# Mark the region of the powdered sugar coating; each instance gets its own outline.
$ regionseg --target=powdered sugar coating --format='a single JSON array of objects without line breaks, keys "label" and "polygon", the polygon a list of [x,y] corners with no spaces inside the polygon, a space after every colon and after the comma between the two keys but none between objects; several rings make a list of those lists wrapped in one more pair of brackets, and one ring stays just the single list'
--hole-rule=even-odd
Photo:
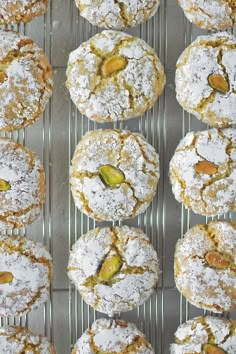
[{"label": "powdered sugar coating", "polygon": [[75,0],[76,4],[80,11],[81,16],[85,18],[94,25],[104,28],[116,29],[120,29],[126,27],[134,27],[147,20],[153,16],[156,12],[159,6],[160,2],[159,0],[99,0],[95,2],[92,0]]},{"label": "powdered sugar coating", "polygon": [[0,327],[0,352],[3,354],[19,354],[24,353],[51,354],[56,354],[55,350],[52,345],[47,338],[40,335],[35,334],[26,329],[26,328],[14,326],[7,326],[3,327]]},{"label": "powdered sugar coating", "polygon": [[[172,186],[172,191],[175,197],[178,201],[183,203],[185,207],[190,209],[199,214],[204,215],[215,215],[224,213],[230,211],[236,210],[236,129],[227,128],[219,130],[211,129],[207,131],[193,132],[188,133],[180,142],[170,163],[170,179]],[[214,164],[218,171],[212,175],[198,173],[194,167],[201,161],[207,161]]]},{"label": "powdered sugar coating", "polygon": [[99,319],[92,324],[91,329],[87,329],[86,331],[76,343],[74,348],[71,354],[92,354],[100,352],[105,353],[109,352],[122,354],[154,354],[154,351],[150,344],[147,341],[143,333],[139,331],[134,324],[121,321],[115,321],[104,319]]},{"label": "powdered sugar coating", "polygon": [[43,15],[46,10],[48,6],[48,0],[0,0],[0,25],[2,25],[23,22],[28,22],[35,18],[35,17]]},{"label": "powdered sugar coating", "polygon": [[[147,236],[139,229],[124,226],[120,227],[113,227],[97,228],[82,236],[74,245],[70,254],[68,266],[68,276],[74,283],[87,303],[102,313],[106,313],[112,316],[117,313],[131,310],[144,302],[150,297],[157,282],[159,273],[159,266],[156,252],[153,248]],[[102,264],[108,259],[116,255],[122,259],[122,265],[119,271],[113,278],[111,284],[102,282],[98,276]]]},{"label": "powdered sugar coating", "polygon": [[0,120],[0,130],[10,131],[22,128],[32,124],[41,116],[52,93],[52,69],[42,49],[38,48],[30,38],[22,36],[18,33],[11,31],[0,30]]},{"label": "powdered sugar coating", "polygon": [[[147,110],[151,108],[156,100],[163,90],[165,83],[165,76],[163,67],[155,52],[147,43],[140,39],[121,32],[111,31],[103,31],[90,39],[70,54],[67,71],[67,86],[70,92],[71,98],[82,114],[93,120],[100,122],[123,120],[142,115]],[[104,74],[103,69],[107,59],[114,57],[124,58],[125,62],[124,67],[108,75]]]},{"label": "powdered sugar coating", "polygon": [[20,228],[32,223],[35,219],[39,217],[45,198],[45,177],[43,168],[39,159],[32,151],[10,139],[6,138],[0,138],[0,180],[7,181],[10,185],[10,189],[6,191],[0,190],[0,230],[5,229]]},{"label": "powdered sugar coating", "polygon": [[[72,161],[70,176],[71,189],[74,199],[76,205],[81,211],[97,220],[115,220],[131,218],[145,211],[152,200],[156,191],[157,185],[159,178],[159,157],[152,146],[148,144],[142,135],[123,130],[95,130],[86,133],[77,146]],[[119,168],[123,173],[126,179],[116,188],[110,188],[104,184],[99,175],[99,167],[107,164]]]},{"label": "powdered sugar coating", "polygon": [[182,0],[178,0],[180,5],[189,21],[192,22],[198,26],[210,30],[222,30],[234,26],[236,21],[236,8],[234,0]]},{"label": "powdered sugar coating", "polygon": [[[188,47],[184,51],[178,60],[176,74],[176,86],[177,100],[184,109],[193,114],[199,119],[212,126],[217,127],[226,127],[236,123],[236,77],[235,73],[236,69],[236,38],[226,33],[217,33],[207,36],[200,36]],[[224,94],[213,89],[210,85],[208,79],[210,74],[215,74],[220,75],[225,78],[229,85],[229,91]]]},{"label": "powdered sugar coating", "polygon": [[3,284],[0,283],[0,316],[21,316],[38,307],[48,300],[49,292],[49,287],[52,276],[52,268],[51,257],[47,250],[39,243],[29,240],[21,236],[1,236],[0,241],[0,266],[1,272],[10,272],[13,276],[12,282]]},{"label": "powdered sugar coating", "polygon": [[[217,312],[229,311],[236,307],[236,292],[235,288],[236,280],[236,224],[222,221],[213,221],[206,225],[197,225],[191,228],[185,235],[185,237],[177,242],[175,254],[175,280],[178,290],[195,306]],[[222,255],[227,255],[231,261],[230,265],[224,269],[213,267],[206,261],[206,255],[210,252],[218,252]]]},{"label": "powdered sugar coating", "polygon": [[177,330],[175,334],[175,343],[171,344],[170,349],[170,354],[185,354],[194,353],[198,354],[204,353],[203,348],[204,344],[208,344],[209,343],[217,345],[221,349],[223,349],[226,353],[231,354],[235,354],[236,342],[236,325],[235,321],[224,319],[226,318],[220,318],[207,316],[205,317],[198,317],[188,321],[185,323],[180,325]]}]

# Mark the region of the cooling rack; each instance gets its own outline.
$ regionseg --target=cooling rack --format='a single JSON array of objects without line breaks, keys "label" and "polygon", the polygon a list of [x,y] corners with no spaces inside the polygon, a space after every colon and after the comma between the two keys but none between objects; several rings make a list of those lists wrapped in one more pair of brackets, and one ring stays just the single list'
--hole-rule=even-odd
[{"label": "cooling rack", "polygon": [[[127,32],[142,38],[154,48],[165,67],[167,82],[165,90],[155,106],[142,117],[119,123],[101,125],[90,121],[80,114],[69,98],[65,83],[66,78],[65,74],[68,57],[70,52],[99,31],[79,16],[73,0],[51,0],[49,8],[45,16],[37,19],[28,24],[10,27],[33,38],[46,52],[52,64],[54,73],[54,93],[42,119],[33,126],[21,131],[2,135],[11,137],[35,151],[40,157],[45,169],[47,184],[47,198],[41,218],[25,230],[13,230],[12,234],[19,234],[44,243],[49,249],[53,257],[54,269],[54,278],[51,289],[50,300],[41,308],[21,318],[1,319],[0,324],[16,324],[25,325],[37,333],[45,334],[54,342],[58,354],[69,354],[76,340],[95,319],[104,316],[95,312],[82,301],[78,293],[70,283],[66,273],[69,250],[75,241],[84,233],[98,225],[104,225],[110,223],[98,223],[77,211],[71,196],[69,186],[69,165],[76,145],[82,136],[89,130],[111,127],[126,129],[142,133],[158,152],[160,156],[161,176],[156,197],[147,212],[134,219],[125,221],[124,224],[139,227],[147,233],[159,255],[162,273],[155,293],[145,304],[136,310],[121,315],[122,319],[135,322],[155,348],[155,354],[167,354],[177,326],[188,319],[205,313],[191,305],[180,294],[175,287],[173,275],[173,258],[176,241],[192,226],[197,223],[205,223],[207,219],[186,210],[176,202],[171,192],[168,176],[168,164],[179,141],[188,131],[206,129],[206,125],[182,110],[175,99],[174,82],[175,64],[183,49],[200,34],[207,33],[188,23],[176,0],[162,0],[158,13],[148,22]],[[235,213],[224,215],[225,220],[235,219]],[[232,312],[231,317],[236,319],[236,313]]]}]

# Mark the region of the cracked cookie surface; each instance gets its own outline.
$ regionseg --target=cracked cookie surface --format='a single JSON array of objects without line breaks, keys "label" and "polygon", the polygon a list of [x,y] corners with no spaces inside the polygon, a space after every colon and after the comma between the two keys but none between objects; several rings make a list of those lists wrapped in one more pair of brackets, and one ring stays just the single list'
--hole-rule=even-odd
[{"label": "cracked cookie surface", "polygon": [[[86,133],[77,146],[74,155],[70,172],[71,191],[76,205],[82,212],[97,220],[118,220],[131,218],[145,211],[148,206],[151,202],[156,192],[157,184],[159,180],[159,157],[152,146],[148,144],[142,135],[123,130],[111,130],[96,130]],[[124,175],[124,181],[120,181],[119,185],[113,188],[105,184],[99,172],[103,166],[108,166],[119,171]],[[109,177],[113,175],[111,170]]]},{"label": "cracked cookie surface", "polygon": [[159,272],[159,265],[157,255],[150,242],[147,236],[139,229],[124,226],[120,227],[113,227],[97,228],[82,236],[74,245],[70,254],[68,266],[68,275],[80,292],[84,300],[90,305],[98,311],[112,316],[116,313],[129,311],[145,302],[151,295],[158,280]]},{"label": "cracked cookie surface", "polygon": [[175,265],[175,280],[178,290],[187,298],[189,302],[198,307],[216,312],[230,311],[236,307],[236,290],[235,286],[236,282],[236,224],[223,221],[213,221],[205,225],[197,225],[193,227],[185,234],[184,238],[179,240],[176,246],[174,267]]},{"label": "cracked cookie surface", "polygon": [[111,31],[103,31],[90,39],[70,54],[67,70],[67,88],[69,89],[71,98],[82,114],[93,120],[101,123],[104,122],[123,120],[140,116],[154,105],[155,101],[162,92],[165,84],[165,76],[164,69],[159,59],[154,51],[147,43],[140,39],[121,32]]},{"label": "cracked cookie surface", "polygon": [[236,22],[236,4],[235,0],[182,0],[178,0],[180,5],[189,21],[202,28],[210,30],[222,30],[234,26]]},{"label": "cracked cookie surface", "polygon": [[[191,353],[200,354],[225,354],[223,353],[231,354],[235,354],[236,342],[236,322],[234,321],[223,318],[219,318],[210,316],[204,317],[198,317],[188,321],[180,325],[177,330],[175,334],[175,343],[171,344],[170,349],[170,354],[187,354]],[[212,351],[208,350],[210,343]],[[213,347],[215,350],[214,352]]]},{"label": "cracked cookie surface", "polygon": [[72,354],[96,354],[100,353],[129,354],[155,354],[153,349],[146,339],[143,333],[139,331],[134,324],[122,321],[118,321],[103,319],[99,319],[92,324],[91,329],[87,329],[81,337],[76,343],[73,350],[72,349]]},{"label": "cracked cookie surface", "polygon": [[160,2],[159,0],[99,0],[95,2],[92,0],[75,0],[76,4],[80,11],[80,15],[87,19],[92,24],[103,28],[114,29],[119,29],[127,27],[134,27],[147,20],[153,16],[156,12],[159,6]]},{"label": "cracked cookie surface", "polygon": [[207,131],[193,132],[188,133],[180,142],[170,162],[170,179],[172,186],[172,191],[177,201],[184,204],[185,207],[201,215],[212,216],[236,210],[236,130],[231,128],[225,129],[211,129]]},{"label": "cracked cookie surface", "polygon": [[11,131],[25,127],[32,124],[41,117],[48,101],[52,93],[52,69],[44,53],[30,38],[23,36],[16,32],[4,30],[0,30],[0,120],[0,130],[5,131]]},{"label": "cracked cookie surface", "polygon": [[[188,47],[184,51],[177,62],[176,77],[176,89],[177,99],[181,106],[187,111],[195,115],[200,120],[214,127],[226,127],[236,123],[236,77],[235,73],[236,69],[236,38],[226,33],[217,33],[207,36],[200,36]],[[212,77],[215,81],[213,84]]]},{"label": "cracked cookie surface", "polygon": [[53,346],[46,337],[39,335],[35,334],[23,327],[13,326],[5,326],[0,328],[0,350],[1,354],[20,354],[24,353],[51,354],[57,354]]},{"label": "cracked cookie surface", "polygon": [[0,230],[6,229],[21,228],[26,226],[39,217],[45,198],[45,176],[43,168],[39,159],[34,153],[22,145],[16,143],[14,140],[6,138],[0,138]]},{"label": "cracked cookie surface", "polygon": [[0,25],[12,24],[22,22],[28,22],[32,20],[36,17],[43,15],[46,10],[48,6],[48,0],[0,0]]},{"label": "cracked cookie surface", "polygon": [[47,301],[49,294],[49,287],[52,276],[52,266],[51,257],[45,247],[38,242],[31,241],[22,236],[6,236],[2,235],[0,239],[0,316],[21,316],[32,310],[37,308]]}]

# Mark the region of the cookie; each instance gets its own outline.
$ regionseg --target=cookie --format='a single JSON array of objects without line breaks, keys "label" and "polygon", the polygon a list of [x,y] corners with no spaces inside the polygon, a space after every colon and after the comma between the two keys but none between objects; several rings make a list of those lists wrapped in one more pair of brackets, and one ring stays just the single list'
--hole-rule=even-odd
[{"label": "cookie", "polygon": [[76,4],[80,11],[80,15],[86,19],[92,24],[103,28],[114,29],[119,29],[127,27],[134,27],[142,23],[152,17],[156,12],[160,4],[160,0],[100,0],[96,1],[92,0],[75,0]]},{"label": "cookie", "polygon": [[21,316],[37,308],[45,302],[47,301],[49,294],[49,288],[52,275],[52,266],[51,257],[47,250],[39,243],[29,240],[22,236],[3,236],[0,237],[0,293],[0,316],[6,317],[9,316]]},{"label": "cookie", "polygon": [[187,354],[191,353],[200,354],[235,354],[236,342],[236,322],[234,321],[215,317],[207,316],[205,317],[198,317],[188,321],[185,323],[180,325],[177,330],[175,334],[175,343],[171,344],[170,349],[170,354]]},{"label": "cookie", "polygon": [[98,311],[112,316],[116,313],[129,311],[145,302],[150,297],[157,282],[159,274],[159,266],[156,252],[153,248],[147,236],[139,229],[133,228],[126,226],[114,227],[97,228],[82,236],[74,245],[70,254],[68,266],[68,275],[78,289],[84,300],[90,305]]},{"label": "cookie", "polygon": [[0,138],[0,230],[5,229],[21,228],[26,226],[39,217],[45,198],[45,177],[43,168],[38,157],[31,151],[25,147],[8,138]]},{"label": "cookie", "polygon": [[211,129],[207,131],[193,132],[188,133],[180,142],[170,162],[170,179],[174,196],[179,202],[183,203],[185,207],[200,215],[212,216],[236,210],[236,129],[227,128],[219,130],[215,129]]},{"label": "cookie", "polygon": [[230,27],[234,26],[236,22],[236,4],[234,0],[182,0],[178,0],[180,5],[189,21],[202,28],[210,30],[223,30]]},{"label": "cookie", "polygon": [[153,349],[146,339],[143,333],[140,332],[134,324],[121,321],[115,321],[104,319],[99,319],[92,324],[91,329],[87,329],[86,331],[76,343],[73,350],[72,349],[72,354],[96,354],[100,353],[129,354],[155,354]]},{"label": "cookie", "polygon": [[12,354],[32,353],[43,354],[57,354],[52,344],[48,340],[47,338],[40,335],[35,334],[26,329],[26,328],[14,326],[6,326],[4,327],[0,327],[0,350],[1,354]]},{"label": "cookie", "polygon": [[187,111],[195,115],[200,120],[214,127],[226,127],[236,123],[236,77],[235,73],[236,69],[236,38],[227,33],[215,33],[215,34],[204,36],[200,36],[188,47],[184,51],[177,62],[176,77],[176,89],[177,99],[181,106]]},{"label": "cookie", "polygon": [[32,124],[41,117],[48,101],[52,93],[52,69],[47,58],[44,53],[30,38],[23,36],[16,32],[4,30],[0,30],[0,131],[11,131],[22,128]]},{"label": "cookie", "polygon": [[12,24],[17,23],[24,22],[28,22],[39,16],[43,15],[46,10],[48,6],[48,0],[37,0],[31,1],[33,0],[0,0],[0,25]]},{"label": "cookie", "polygon": [[174,268],[175,266],[175,280],[178,290],[186,297],[189,302],[198,307],[216,312],[230,311],[236,307],[236,290],[235,286],[236,282],[236,224],[223,221],[213,221],[206,225],[197,225],[193,227],[185,234],[184,238],[179,240],[176,246]]},{"label": "cookie", "polygon": [[165,76],[163,67],[159,59],[154,51],[147,43],[140,39],[121,32],[111,31],[104,31],[101,33],[97,34],[79,47],[70,54],[67,70],[67,87],[69,90],[71,98],[81,113],[93,120],[101,123],[118,121],[140,116],[154,105],[155,101],[162,92],[165,84]]},{"label": "cookie", "polygon": [[72,165],[70,175],[71,191],[76,205],[82,212],[96,220],[119,220],[131,218],[145,211],[148,206],[154,197],[159,179],[159,157],[152,146],[148,144],[142,135],[123,130],[96,130],[86,133],[77,146],[72,161]]}]

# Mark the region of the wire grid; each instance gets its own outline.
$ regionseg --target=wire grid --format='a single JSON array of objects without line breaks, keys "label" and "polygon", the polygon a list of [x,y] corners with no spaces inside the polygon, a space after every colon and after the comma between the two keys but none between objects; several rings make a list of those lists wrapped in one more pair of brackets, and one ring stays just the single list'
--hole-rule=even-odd
[{"label": "wire grid", "polygon": [[[97,317],[102,317],[102,315],[98,314],[83,302],[77,291],[70,284],[70,302],[69,306],[70,316],[70,324],[71,348],[76,340]],[[131,316],[139,327],[151,336],[153,343],[156,339],[156,330],[159,329],[158,333],[161,333],[162,324],[158,320],[162,311],[158,307],[158,296],[163,302],[163,292],[160,287],[159,294],[153,296],[145,305],[133,312],[132,316],[121,315],[121,318],[130,319]],[[128,128],[130,129],[142,132],[152,144],[159,150],[161,143],[161,127],[164,122],[159,119],[154,121],[153,116],[160,116],[164,111],[165,100],[164,96],[159,101],[159,105],[135,122],[136,125],[131,124]],[[154,245],[157,246],[157,234],[160,245],[162,242],[162,224],[156,221],[162,217],[160,205],[156,198],[148,211],[131,222],[131,225],[140,227],[149,235]],[[157,25],[156,18],[151,19],[150,23],[140,26],[136,34],[149,42],[153,47],[157,45],[159,49],[159,54],[163,63],[165,58],[164,43],[164,36],[162,36],[162,30],[165,26],[165,12],[163,6],[159,13],[159,21],[161,25]],[[73,49],[99,31],[93,27],[88,22],[78,17],[78,12],[73,3],[71,4],[72,22],[71,34],[76,33],[71,43]],[[89,130],[100,128],[105,126],[98,124],[88,121],[86,117],[82,117],[71,103],[71,131],[75,134],[73,142],[70,142],[70,159],[72,156],[76,145],[83,135]],[[73,201],[70,195],[72,219],[69,228],[69,235],[75,235],[74,239],[70,238],[70,248],[80,235],[99,225],[99,224],[75,210]],[[127,128],[127,122],[118,122],[112,125],[107,123],[105,127]],[[159,27],[159,34],[155,34],[153,29]],[[159,197],[160,202],[164,190],[161,190]],[[150,33],[153,36],[150,43]],[[161,16],[164,21],[160,21]],[[124,223],[128,224],[128,220]],[[120,222],[115,224],[121,224]]]},{"label": "wire grid", "polygon": [[[205,125],[182,110],[175,99],[174,86],[175,62],[182,51],[198,34],[207,33],[198,29],[187,21],[178,5],[176,0],[162,0],[158,13],[148,22],[128,32],[144,39],[155,49],[166,70],[167,84],[164,92],[153,109],[140,118],[114,124],[97,124],[82,116],[70,100],[64,84],[67,58],[70,52],[99,31],[79,16],[74,0],[51,0],[49,9],[45,15],[29,24],[11,27],[22,33],[31,36],[46,52],[53,66],[55,84],[53,97],[47,107],[42,120],[33,126],[21,131],[1,136],[9,136],[31,148],[39,154],[44,165],[47,183],[47,198],[41,219],[25,230],[13,230],[14,234],[26,235],[32,239],[40,240],[46,244],[53,256],[54,264],[54,279],[51,289],[50,300],[38,310],[21,318],[1,319],[1,325],[8,324],[24,325],[35,331],[46,335],[54,342],[58,354],[69,354],[75,342],[95,319],[104,317],[85,304],[66,276],[66,268],[69,251],[74,243],[80,236],[96,226],[110,224],[96,222],[76,210],[69,188],[68,177],[68,169],[77,143],[87,131],[99,128],[118,128],[141,132],[158,152],[160,157],[161,175],[157,194],[152,204],[145,213],[134,219],[125,221],[124,224],[139,227],[147,233],[159,255],[162,272],[155,293],[144,305],[129,313],[120,315],[121,318],[136,323],[139,329],[143,331],[155,349],[155,354],[167,354],[177,326],[188,319],[206,313],[190,305],[176,290],[173,278],[173,259],[175,243],[194,224],[207,221],[207,219],[187,211],[173,199],[168,178],[168,167],[169,161],[180,139],[190,130],[206,129]],[[235,219],[235,214],[224,215],[225,219]],[[235,317],[235,311],[231,316]]]},{"label": "wire grid", "polygon": [[[51,161],[51,128],[52,106],[51,100],[46,108],[40,123],[39,121],[32,130],[24,129],[13,132],[0,132],[0,136],[14,139],[18,143],[22,144],[28,147],[33,145],[38,154],[45,169],[47,200],[43,209],[41,219],[37,221],[26,229],[18,229],[1,231],[0,234],[17,235],[39,241],[46,245],[50,252],[52,252],[51,223],[51,200],[50,196],[52,192],[50,167]],[[20,317],[4,318],[0,317],[0,326],[13,325],[28,327],[36,332],[45,335],[53,341],[52,326],[53,322],[52,315],[52,287],[50,287],[50,299],[39,309],[27,315]],[[34,21],[30,24],[23,24],[5,26],[6,29],[13,30],[25,35],[29,36],[33,35],[36,39],[41,37],[41,41],[40,45],[44,50],[51,62],[51,50],[52,38],[51,34],[52,22],[52,3],[51,1],[47,14],[40,19]],[[36,35],[40,32],[41,36]]]}]

